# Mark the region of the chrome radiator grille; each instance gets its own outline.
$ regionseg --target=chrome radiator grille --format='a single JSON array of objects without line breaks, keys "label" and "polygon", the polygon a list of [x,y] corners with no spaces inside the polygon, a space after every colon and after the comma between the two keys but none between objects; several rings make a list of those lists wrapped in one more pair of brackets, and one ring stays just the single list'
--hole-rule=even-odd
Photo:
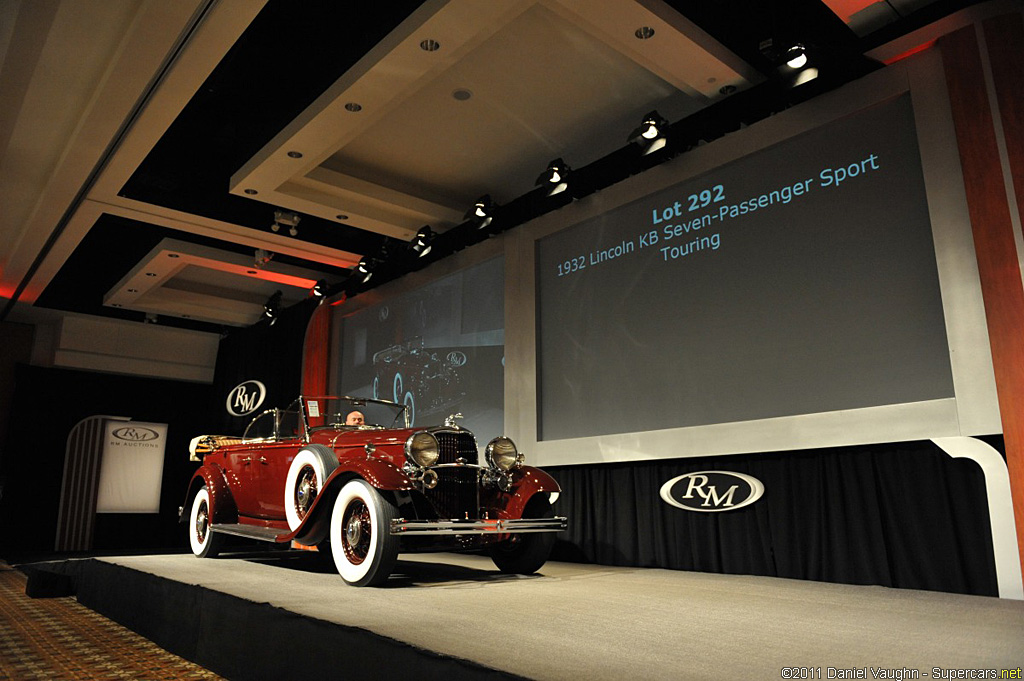
[{"label": "chrome radiator grille", "polygon": [[445,464],[455,463],[458,458],[463,458],[466,463],[478,464],[478,454],[475,439],[471,433],[465,432],[442,431],[434,433],[439,445],[440,454],[438,463]]},{"label": "chrome radiator grille", "polygon": [[[426,491],[426,495],[434,507],[440,519],[456,519],[475,518],[479,515],[478,480],[478,471],[474,468],[440,468],[435,470],[438,475],[438,484],[434,489]],[[475,439],[471,433],[465,432],[443,431],[435,433],[440,449],[439,464],[453,464],[459,457],[469,464],[476,464],[478,460]]]}]

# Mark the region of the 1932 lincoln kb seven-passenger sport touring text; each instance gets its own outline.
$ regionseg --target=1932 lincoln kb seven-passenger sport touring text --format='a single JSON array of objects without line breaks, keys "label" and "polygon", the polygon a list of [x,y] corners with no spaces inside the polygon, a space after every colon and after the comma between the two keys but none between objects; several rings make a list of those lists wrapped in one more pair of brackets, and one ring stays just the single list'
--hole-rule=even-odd
[{"label": "1932 lincoln kb seven-passenger sport touring text", "polygon": [[203,463],[191,480],[180,518],[187,524],[191,548],[198,557],[216,556],[227,534],[286,544],[293,542],[328,552],[346,583],[357,586],[378,585],[388,580],[399,552],[486,549],[500,571],[525,574],[536,572],[547,560],[557,532],[566,528],[566,518],[554,516],[552,507],[561,489],[549,475],[525,464],[511,439],[497,436],[486,447],[481,465],[474,434],[456,424],[459,415],[450,416],[442,427],[410,428],[405,406],[384,400],[302,396],[287,409],[270,409],[254,419],[241,437],[199,436],[191,442],[192,459]]}]

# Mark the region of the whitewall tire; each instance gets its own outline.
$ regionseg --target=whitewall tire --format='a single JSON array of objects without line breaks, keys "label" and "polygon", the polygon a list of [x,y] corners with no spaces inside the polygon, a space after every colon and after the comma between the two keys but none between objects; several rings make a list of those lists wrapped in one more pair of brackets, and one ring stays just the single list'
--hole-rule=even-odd
[{"label": "whitewall tire", "polygon": [[287,474],[284,492],[284,506],[288,525],[291,530],[298,528],[316,497],[323,488],[326,479],[338,465],[336,455],[328,448],[321,445],[309,445],[301,450],[292,461]]},{"label": "whitewall tire", "polygon": [[188,530],[191,549],[196,557],[207,558],[214,558],[220,551],[224,537],[212,531],[212,506],[209,493],[205,486],[198,491],[193,500],[188,523]]},{"label": "whitewall tire", "polygon": [[347,584],[354,586],[376,586],[386,582],[397,560],[399,537],[390,534],[391,521],[397,517],[397,508],[363,479],[352,479],[344,485],[337,496],[332,514],[330,529],[330,544],[336,568]]}]

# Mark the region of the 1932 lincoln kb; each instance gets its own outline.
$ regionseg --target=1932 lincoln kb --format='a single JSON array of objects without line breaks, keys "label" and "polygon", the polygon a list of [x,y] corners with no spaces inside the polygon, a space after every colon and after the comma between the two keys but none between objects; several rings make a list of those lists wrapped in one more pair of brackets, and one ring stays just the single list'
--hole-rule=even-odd
[{"label": "1932 lincoln kb", "polygon": [[384,400],[302,396],[286,409],[271,409],[254,418],[241,438],[209,435],[194,438],[190,447],[193,460],[203,462],[191,480],[179,520],[187,523],[190,546],[197,557],[215,557],[227,534],[258,540],[315,547],[331,556],[344,581],[355,586],[381,585],[389,578],[400,552],[485,549],[502,572],[533,574],[547,561],[557,532],[566,528],[566,518],[554,516],[552,507],[561,489],[543,470],[524,465],[523,456],[508,437],[495,437],[484,449],[485,464],[480,464],[475,435],[455,423],[460,415],[449,416],[442,427],[411,428],[405,406]]}]

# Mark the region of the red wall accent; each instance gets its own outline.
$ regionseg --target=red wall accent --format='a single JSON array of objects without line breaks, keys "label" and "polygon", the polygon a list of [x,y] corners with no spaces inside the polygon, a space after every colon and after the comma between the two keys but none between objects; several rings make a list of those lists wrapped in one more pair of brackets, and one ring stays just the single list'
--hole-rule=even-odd
[{"label": "red wall accent", "polygon": [[[978,263],[1004,435],[1021,561],[1024,566],[1024,293],[997,139],[975,26],[969,26],[939,39],[939,45],[942,52]],[[1006,63],[993,64],[993,71],[998,71],[997,88],[1002,116],[1020,109],[1020,80],[1008,85],[1004,78],[1019,78],[1022,52],[1012,44],[1020,39],[1021,16],[1017,14],[990,20],[985,24],[1015,24],[1016,30],[998,30],[985,34],[990,56]],[[1020,143],[1012,153],[1020,159]],[[1018,205],[1023,199],[1017,182]]]},{"label": "red wall accent", "polygon": [[313,314],[307,327],[303,361],[302,395],[327,395],[329,382],[328,378],[331,320],[333,307],[322,303]]},{"label": "red wall accent", "polygon": [[1007,17],[995,17],[984,22],[984,30],[992,70],[1011,173],[1014,192],[1017,198],[1017,205],[1022,224],[1024,223],[1024,175],[1024,99],[1021,95],[1021,90],[1024,86],[1024,20],[1019,14]]}]

